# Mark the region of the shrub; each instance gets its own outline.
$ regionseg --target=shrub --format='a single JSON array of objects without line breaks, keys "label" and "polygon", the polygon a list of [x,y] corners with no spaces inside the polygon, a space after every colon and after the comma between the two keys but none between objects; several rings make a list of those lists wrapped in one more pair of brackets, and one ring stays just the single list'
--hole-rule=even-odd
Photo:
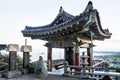
[{"label": "shrub", "polygon": [[[9,61],[9,55],[8,54],[4,54],[3,56],[2,54],[2,61],[8,63]],[[16,63],[21,64],[23,63],[23,58],[21,56],[17,55],[16,58]]]}]

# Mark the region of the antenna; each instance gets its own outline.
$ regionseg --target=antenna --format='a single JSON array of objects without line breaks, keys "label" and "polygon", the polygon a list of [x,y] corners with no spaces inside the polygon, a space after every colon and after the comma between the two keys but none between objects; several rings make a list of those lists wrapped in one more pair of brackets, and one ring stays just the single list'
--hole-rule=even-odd
[{"label": "antenna", "polygon": [[25,39],[25,47],[27,44],[27,39]]}]

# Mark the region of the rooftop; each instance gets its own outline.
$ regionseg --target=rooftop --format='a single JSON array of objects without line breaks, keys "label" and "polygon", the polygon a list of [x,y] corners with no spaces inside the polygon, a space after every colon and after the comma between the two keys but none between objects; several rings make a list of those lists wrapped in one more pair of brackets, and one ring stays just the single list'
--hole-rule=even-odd
[{"label": "rooftop", "polygon": [[76,38],[78,37],[83,39],[90,40],[91,35],[90,32],[91,31],[92,31],[94,35],[93,34],[93,39],[96,40],[103,40],[107,38],[110,38],[112,34],[110,33],[108,29],[103,29],[101,25],[99,14],[97,10],[93,8],[92,2],[90,1],[89,0],[88,4],[85,9],[80,15],[74,16],[65,11],[61,6],[58,14],[54,20],[49,24],[44,26],[30,27],[32,26],[26,26],[24,30],[22,30],[23,36],[26,37],[31,37],[33,39],[39,39],[48,41],[59,40],[71,39],[71,40]]}]

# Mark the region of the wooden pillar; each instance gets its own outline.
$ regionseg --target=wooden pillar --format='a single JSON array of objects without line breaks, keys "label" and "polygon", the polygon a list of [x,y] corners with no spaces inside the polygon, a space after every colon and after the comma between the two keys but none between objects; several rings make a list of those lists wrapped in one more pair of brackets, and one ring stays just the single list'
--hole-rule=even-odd
[{"label": "wooden pillar", "polygon": [[92,48],[87,48],[87,56],[89,57],[88,60],[88,66],[93,66],[93,60],[92,56],[93,52],[92,54]]},{"label": "wooden pillar", "polygon": [[31,51],[32,53],[32,47],[28,45],[23,46],[21,48],[22,53],[23,51],[23,68],[28,68],[28,67],[30,60],[30,55],[29,55]]},{"label": "wooden pillar", "polygon": [[67,61],[67,53],[66,55],[67,51],[67,48],[65,46],[64,51],[64,60]]},{"label": "wooden pillar", "polygon": [[0,65],[2,61],[2,56],[0,51]]},{"label": "wooden pillar", "polygon": [[75,66],[80,66],[80,54],[79,49],[80,49],[79,45],[75,45],[74,49],[75,51]]},{"label": "wooden pillar", "polygon": [[49,44],[48,49],[48,71],[52,71],[52,48]]}]

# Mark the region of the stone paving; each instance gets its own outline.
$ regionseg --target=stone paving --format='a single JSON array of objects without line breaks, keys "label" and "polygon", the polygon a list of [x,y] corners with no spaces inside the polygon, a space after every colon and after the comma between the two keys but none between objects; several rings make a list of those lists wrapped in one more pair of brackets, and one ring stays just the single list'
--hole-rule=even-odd
[{"label": "stone paving", "polygon": [[47,78],[43,79],[41,79],[35,78],[33,74],[26,74],[28,75],[23,75],[19,77],[15,78],[8,79],[2,78],[0,78],[0,80],[81,80],[79,78],[71,77],[66,77],[61,75],[53,74],[49,74]]}]

